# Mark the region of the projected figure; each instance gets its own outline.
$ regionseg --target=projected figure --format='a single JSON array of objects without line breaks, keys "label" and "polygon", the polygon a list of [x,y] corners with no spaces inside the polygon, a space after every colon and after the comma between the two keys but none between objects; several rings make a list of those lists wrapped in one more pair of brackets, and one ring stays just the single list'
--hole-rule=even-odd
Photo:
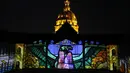
[{"label": "projected figure", "polygon": [[83,55],[83,44],[82,46],[80,42],[80,45],[70,41],[70,40],[65,39],[65,40],[59,42],[55,44],[49,44],[48,47],[49,51],[48,49],[48,57],[50,57],[46,59],[50,60],[48,63],[48,67],[50,64],[50,68],[66,69],[74,69],[83,68],[82,63],[83,65],[83,59],[82,61]]},{"label": "projected figure", "polygon": [[58,68],[61,69],[73,69],[74,68],[72,60],[73,60],[72,55],[72,53],[68,50],[60,50],[59,53],[58,64]]},{"label": "projected figure", "polygon": [[69,52],[66,57],[65,60],[64,69],[73,69],[72,57],[72,53]]},{"label": "projected figure", "polygon": [[58,67],[59,69],[63,69],[64,67],[64,52],[62,51],[60,51],[59,54]]}]

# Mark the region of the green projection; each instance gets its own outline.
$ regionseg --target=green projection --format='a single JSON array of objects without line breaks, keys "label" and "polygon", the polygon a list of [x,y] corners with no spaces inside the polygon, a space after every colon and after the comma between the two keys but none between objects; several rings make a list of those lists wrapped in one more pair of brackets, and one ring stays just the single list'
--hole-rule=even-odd
[{"label": "green projection", "polygon": [[[45,68],[46,66],[46,45],[44,44],[35,44],[33,45],[27,45],[27,49],[33,56],[34,57],[30,56],[26,56],[26,58],[27,58],[31,57],[32,59],[32,60],[30,58],[29,60],[31,61],[27,61],[24,63],[28,62],[30,63],[31,62],[33,60],[33,63],[31,64],[35,65],[28,68]],[[28,52],[27,54],[29,54]],[[26,65],[28,65],[27,63]]]}]

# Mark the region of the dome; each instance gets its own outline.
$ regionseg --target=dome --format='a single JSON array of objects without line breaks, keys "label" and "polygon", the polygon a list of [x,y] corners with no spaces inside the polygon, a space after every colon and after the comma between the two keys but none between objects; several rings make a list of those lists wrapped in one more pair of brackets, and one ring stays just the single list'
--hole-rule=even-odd
[{"label": "dome", "polygon": [[70,10],[70,5],[69,7],[70,2],[67,0],[63,3],[65,3],[65,8],[64,6],[63,12],[61,12],[58,16],[57,20],[56,21],[55,32],[59,30],[62,26],[64,24],[65,24],[67,21],[78,34],[79,31],[78,30],[79,28],[77,23],[77,19],[74,13]]},{"label": "dome", "polygon": [[57,20],[65,20],[63,19],[67,20],[70,20],[78,22],[77,21],[75,14],[71,11],[64,11],[66,12],[61,12],[63,13],[59,14]]}]

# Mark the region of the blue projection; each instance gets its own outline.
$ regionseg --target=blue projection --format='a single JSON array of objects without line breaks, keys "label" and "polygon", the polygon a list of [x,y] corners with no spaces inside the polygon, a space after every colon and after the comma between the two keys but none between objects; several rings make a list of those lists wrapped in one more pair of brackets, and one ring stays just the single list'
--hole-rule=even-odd
[{"label": "blue projection", "polygon": [[83,47],[81,41],[80,42],[79,41],[80,45],[72,42],[68,40],[66,40],[59,42],[60,43],[52,44],[52,43],[48,45],[48,48],[51,53],[56,56],[58,56],[58,51],[59,53],[60,46],[65,45],[71,45],[73,49],[71,50],[70,50],[73,54],[73,56],[76,56],[81,54],[83,50],[82,49]]},{"label": "blue projection", "polygon": [[76,43],[70,41],[70,40],[65,39],[65,40],[59,42],[54,44],[54,42],[52,39],[49,45],[48,46],[48,50],[50,54],[49,54],[48,53],[49,57],[53,57],[49,55],[51,54],[52,55],[56,57],[55,68],[62,69],[75,69],[76,68],[77,69],[82,66],[79,66],[83,64],[77,61],[80,60],[83,58],[83,48],[82,41],[79,41],[77,45]]}]

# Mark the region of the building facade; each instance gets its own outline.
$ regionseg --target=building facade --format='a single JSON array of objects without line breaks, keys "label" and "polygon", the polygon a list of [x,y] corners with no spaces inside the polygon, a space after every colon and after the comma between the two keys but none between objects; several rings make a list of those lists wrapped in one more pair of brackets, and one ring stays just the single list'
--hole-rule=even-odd
[{"label": "building facade", "polygon": [[[114,70],[118,70],[120,69],[118,57],[118,44],[104,43],[103,41],[109,41],[104,39],[101,41],[99,39],[95,39],[96,36],[91,37],[91,39],[87,36],[82,37],[80,33],[79,32],[79,28],[77,19],[75,15],[71,10],[70,5],[70,1],[66,0],[64,2],[65,6],[63,9],[63,11],[58,15],[55,26],[54,25],[55,31],[54,29],[55,34],[49,35],[45,35],[50,37],[41,37],[45,39],[43,40],[37,40],[31,43],[16,43],[15,45],[13,57],[12,59],[13,63],[12,69],[34,68],[55,69],[101,69]],[[4,63],[2,64],[9,62],[7,61],[1,57],[0,56],[0,61]],[[1,66],[1,73],[3,73],[3,68],[6,68],[3,66]],[[0,50],[2,55],[4,54],[2,50]]]},{"label": "building facade", "polygon": [[[87,39],[81,40],[79,36],[79,39],[75,39],[71,40],[70,37],[78,37],[79,33],[79,28],[76,16],[75,15],[71,10],[70,6],[70,1],[66,0],[67,1],[64,1],[65,6],[62,13],[59,14],[54,27],[55,29],[54,33],[55,32],[54,36],[58,36],[56,38],[61,40],[57,41],[56,39],[49,39],[45,41],[42,42],[42,40],[38,41],[33,42],[35,43],[29,44],[22,44],[22,47],[20,46],[21,44],[16,44],[16,50],[19,50],[21,51],[17,54],[17,51],[16,52],[15,62],[16,61],[20,63],[19,65],[20,69],[25,68],[45,68],[52,69],[50,68],[63,69],[103,69],[114,70],[118,70],[118,46],[113,44],[113,45],[106,44],[106,45],[97,41],[87,41]],[[77,40],[78,41],[73,41],[73,40]],[[19,46],[21,47],[18,47]],[[33,60],[35,61],[32,61]]]}]

